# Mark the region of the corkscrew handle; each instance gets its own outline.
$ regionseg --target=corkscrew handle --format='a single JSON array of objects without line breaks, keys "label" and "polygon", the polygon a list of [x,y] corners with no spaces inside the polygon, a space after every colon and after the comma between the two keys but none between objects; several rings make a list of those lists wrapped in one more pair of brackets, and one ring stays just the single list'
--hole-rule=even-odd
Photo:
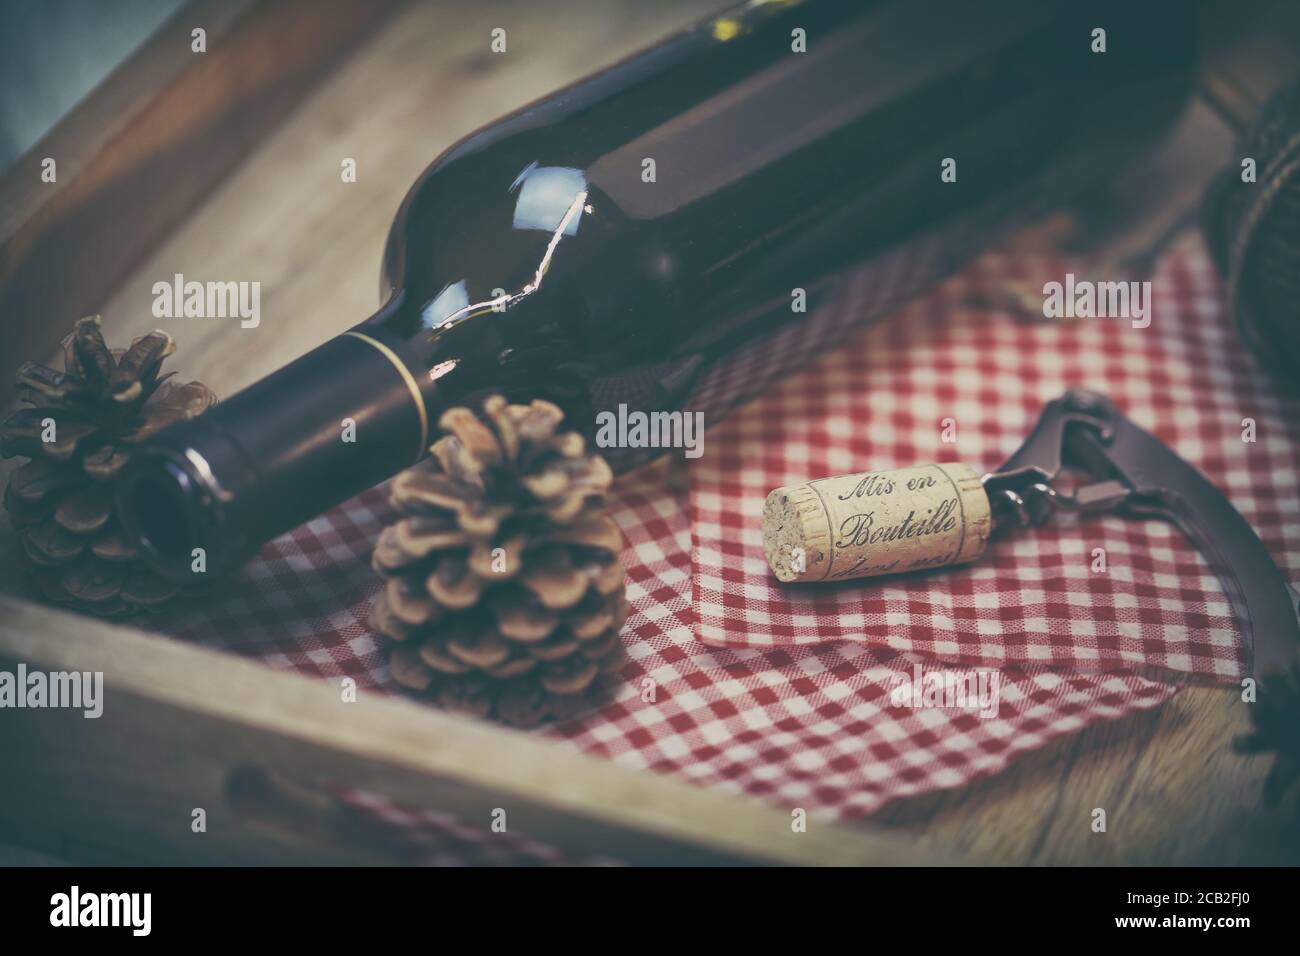
[{"label": "corkscrew handle", "polygon": [[[1048,404],[1029,438],[999,471],[984,477],[997,524],[1041,522],[1053,507],[1113,511],[1134,517],[1158,517],[1177,525],[1205,557],[1226,591],[1246,647],[1248,671],[1259,676],[1285,673],[1300,646],[1300,611],[1295,590],[1289,585],[1256,532],[1219,489],[1165,444],[1120,413],[1105,395],[1074,389]],[[1093,479],[1069,494],[1055,490],[1051,484],[1066,469],[1080,470]]]}]

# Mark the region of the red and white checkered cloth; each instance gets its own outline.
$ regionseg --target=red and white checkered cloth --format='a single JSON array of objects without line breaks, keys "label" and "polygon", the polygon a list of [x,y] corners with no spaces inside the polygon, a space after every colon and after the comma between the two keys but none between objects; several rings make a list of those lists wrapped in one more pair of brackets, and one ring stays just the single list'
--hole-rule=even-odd
[{"label": "red and white checkered cloth", "polygon": [[[632,614],[622,634],[631,658],[620,693],[599,711],[537,732],[589,754],[829,819],[864,815],[895,798],[960,785],[998,771],[1016,756],[1064,734],[1163,703],[1177,688],[1132,673],[1140,665],[1230,682],[1240,674],[1242,657],[1225,599],[1199,557],[1162,526],[1105,518],[1025,532],[994,545],[976,567],[805,594],[768,578],[757,536],[758,508],[770,487],[814,476],[958,458],[992,468],[1018,445],[1044,402],[1075,383],[1103,390],[1228,492],[1293,579],[1300,568],[1296,411],[1260,382],[1226,322],[1211,267],[1198,250],[1168,260],[1155,281],[1155,321],[1146,331],[1102,320],[1050,325],[964,305],[1010,274],[1041,283],[1065,275],[1064,262],[988,258],[884,324],[874,327],[707,434],[703,458],[692,464],[689,492],[661,464],[618,481],[612,505],[623,533]],[[354,677],[362,688],[398,693],[365,622],[377,585],[368,566],[369,549],[391,515],[383,489],[376,488],[274,542],[201,607],[160,616],[156,626],[170,633],[323,678]],[[352,793],[347,802],[426,862],[554,862],[566,859],[549,847],[486,831],[487,821],[457,821],[431,809],[395,808],[380,795]],[[998,667],[1001,682],[995,717],[985,719],[967,709],[895,706],[890,692],[922,667]],[[939,421],[949,416],[959,423],[956,447],[940,445]],[[859,292],[851,277],[831,309],[851,309]],[[1091,548],[1107,549],[1108,574],[1091,574]],[[1241,443],[1243,417],[1257,420],[1257,443]],[[653,703],[641,697],[645,677],[656,682]]]},{"label": "red and white checkered cloth", "polygon": [[[764,559],[760,523],[764,496],[775,487],[833,475],[961,459],[982,472],[995,470],[1022,442],[1046,403],[1074,385],[1104,390],[1126,414],[1203,470],[1255,526],[1286,573],[1300,579],[1300,445],[1296,403],[1284,401],[1256,371],[1224,318],[1210,264],[1199,254],[1171,258],[1153,280],[1153,324],[1139,330],[1127,320],[1032,321],[966,305],[1011,278],[1036,288],[1073,270],[1066,261],[990,258],[818,362],[708,433],[705,452],[692,476],[693,559],[700,640],[719,646],[758,648],[846,640],[968,666],[1043,665],[1080,672],[1136,668],[1229,683],[1244,673],[1244,658],[1227,596],[1201,556],[1180,533],[1162,522],[1132,522],[1113,516],[1061,521],[996,540],[978,563],[923,574],[810,587],[775,583]],[[851,312],[868,291],[850,278],[830,308]],[[1255,442],[1242,441],[1245,418],[1255,420]],[[1097,548],[1104,549],[1105,572],[1093,571]],[[940,439],[946,422],[956,430],[954,444]]]}]

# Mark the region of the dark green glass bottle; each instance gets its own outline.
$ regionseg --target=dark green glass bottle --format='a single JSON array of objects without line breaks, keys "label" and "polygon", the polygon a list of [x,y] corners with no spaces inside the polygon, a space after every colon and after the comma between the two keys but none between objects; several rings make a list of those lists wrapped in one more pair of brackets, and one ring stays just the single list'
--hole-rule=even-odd
[{"label": "dark green glass bottle", "polygon": [[[236,564],[269,539],[415,462],[435,438],[440,411],[499,390],[516,400],[544,397],[563,406],[573,427],[593,433],[597,413],[617,409],[703,412],[705,424],[841,337],[850,325],[886,311],[947,273],[1011,225],[1119,167],[1168,126],[1186,97],[1193,66],[1192,29],[1182,4],[1033,0],[808,1],[753,3],[714,18],[471,135],[433,162],[411,189],[393,224],[383,261],[383,305],[373,317],[192,421],[174,427],[140,450],[119,489],[123,520],[161,571],[184,577],[193,547],[205,548],[208,571]],[[876,293],[859,315],[833,314],[814,305],[838,269],[865,261]],[[632,466],[657,449],[604,448],[616,471]],[[1096,27],[1107,30],[1107,52],[1091,50]],[[355,443],[340,440],[343,419],[356,422]],[[808,294],[807,312],[791,309],[795,288]]]}]

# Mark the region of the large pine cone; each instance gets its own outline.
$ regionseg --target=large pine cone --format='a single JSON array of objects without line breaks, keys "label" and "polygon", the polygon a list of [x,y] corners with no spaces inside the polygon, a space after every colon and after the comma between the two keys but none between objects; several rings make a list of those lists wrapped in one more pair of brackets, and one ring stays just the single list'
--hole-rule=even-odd
[{"label": "large pine cone", "polygon": [[370,615],[372,626],[394,640],[389,663],[396,681],[434,697],[445,707],[524,726],[577,714],[591,705],[608,675],[625,661],[618,632],[626,617],[620,530],[601,509],[612,475],[601,456],[587,454],[581,434],[556,431],[564,415],[555,405],[540,400],[522,407],[495,395],[484,402],[485,422],[465,407],[448,410],[439,423],[449,434],[433,445],[431,459],[399,475],[392,484],[391,501],[404,517],[383,531],[373,554],[373,568],[388,580]]},{"label": "large pine cone", "polygon": [[160,604],[176,593],[176,587],[147,569],[132,545],[123,536],[113,511],[112,482],[129,458],[130,448],[173,422],[197,416],[216,401],[212,393],[199,382],[177,385],[158,373],[164,360],[175,351],[175,342],[160,330],[136,339],[128,349],[109,349],[102,336],[99,316],[80,319],[73,332],[63,340],[64,372],[27,361],[16,374],[20,400],[30,407],[17,411],[0,426],[0,457],[24,456],[31,459],[11,474],[3,499],[47,599],[102,616],[119,616],[141,606]]}]

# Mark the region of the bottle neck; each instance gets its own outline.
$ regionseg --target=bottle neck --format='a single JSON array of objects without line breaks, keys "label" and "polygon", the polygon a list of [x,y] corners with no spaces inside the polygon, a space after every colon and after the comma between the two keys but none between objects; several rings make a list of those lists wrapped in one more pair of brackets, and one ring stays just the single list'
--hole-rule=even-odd
[{"label": "bottle neck", "polygon": [[429,410],[413,370],[408,369],[394,345],[384,341],[380,330],[367,323],[326,343],[193,420],[172,426],[135,452],[117,486],[118,511],[127,533],[139,541],[148,560],[165,576],[184,581],[233,568],[253,554],[258,546],[404,469],[422,457],[430,442]]}]

